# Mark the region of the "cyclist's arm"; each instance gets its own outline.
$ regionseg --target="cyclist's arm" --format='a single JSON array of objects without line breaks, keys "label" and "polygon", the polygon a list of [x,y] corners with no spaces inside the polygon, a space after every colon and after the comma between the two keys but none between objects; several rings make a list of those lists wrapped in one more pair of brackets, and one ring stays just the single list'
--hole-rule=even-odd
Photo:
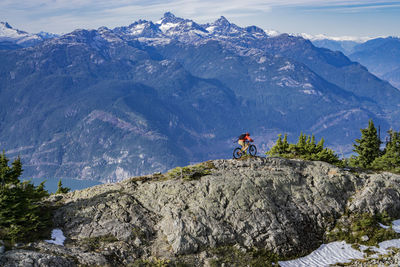
[{"label": "cyclist's arm", "polygon": [[253,142],[253,138],[252,140],[251,138],[246,136],[245,139],[247,142]]}]

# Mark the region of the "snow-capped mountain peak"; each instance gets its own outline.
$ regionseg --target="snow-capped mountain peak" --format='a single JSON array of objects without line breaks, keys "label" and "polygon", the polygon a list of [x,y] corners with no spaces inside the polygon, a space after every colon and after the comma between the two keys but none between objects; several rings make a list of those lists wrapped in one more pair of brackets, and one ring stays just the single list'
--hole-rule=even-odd
[{"label": "snow-capped mountain peak", "polygon": [[57,37],[58,36],[50,33],[41,32],[38,34],[33,34],[13,28],[8,22],[0,22],[0,42],[6,42],[18,45],[18,47],[26,47],[34,45],[46,39]]},{"label": "snow-capped mountain peak", "polygon": [[0,29],[3,28],[13,29],[12,28],[8,23],[9,22],[0,22]]},{"label": "snow-capped mountain peak", "polygon": [[146,37],[151,38],[158,37],[162,37],[162,33],[160,29],[158,24],[154,24],[153,22],[145,20],[140,20],[131,24],[127,27],[118,27],[113,30],[116,34],[121,34],[130,38],[141,37]]},{"label": "snow-capped mountain peak", "polygon": [[230,22],[223,16],[222,16],[214,22],[210,24],[207,24],[206,27],[207,31],[212,32],[221,36],[233,36],[246,34],[246,30]]},{"label": "snow-capped mountain peak", "polygon": [[177,17],[173,14],[170,12],[166,12],[161,20],[157,21],[157,24],[163,24],[172,23],[174,24],[179,23],[185,20],[185,19],[178,17]]},{"label": "snow-capped mountain peak", "polygon": [[8,38],[13,39],[27,37],[25,36],[30,35],[26,32],[15,29],[9,24],[6,22],[0,22],[0,38]]},{"label": "snow-capped mountain peak", "polygon": [[158,21],[156,25],[163,34],[169,36],[179,36],[179,39],[188,39],[197,38],[200,36],[204,36],[208,34],[208,31],[202,27],[202,26],[191,20],[177,17],[170,12],[167,12],[162,19]]}]

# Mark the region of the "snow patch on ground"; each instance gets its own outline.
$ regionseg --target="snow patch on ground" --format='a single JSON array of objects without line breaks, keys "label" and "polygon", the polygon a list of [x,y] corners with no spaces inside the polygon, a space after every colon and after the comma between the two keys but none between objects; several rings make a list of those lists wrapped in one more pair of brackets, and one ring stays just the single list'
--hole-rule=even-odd
[{"label": "snow patch on ground", "polygon": [[400,233],[400,220],[396,220],[392,222],[392,226],[393,230],[397,233]]},{"label": "snow patch on ground", "polygon": [[347,263],[351,261],[351,259],[364,259],[364,253],[360,251],[353,249],[350,245],[343,241],[340,242],[333,242],[328,244],[324,244],[310,254],[304,257],[295,260],[285,261],[279,262],[280,266],[285,267],[299,267],[304,266],[313,267],[313,266],[317,267],[328,266],[332,264],[339,263]]},{"label": "snow patch on ground", "polygon": [[63,233],[61,229],[53,229],[52,231],[51,238],[53,239],[49,240],[45,240],[45,242],[54,244],[63,246],[66,238]]},{"label": "snow patch on ground", "polygon": [[[343,263],[347,263],[357,259],[367,259],[367,255],[363,252],[368,249],[377,253],[369,256],[369,258],[377,258],[378,256],[388,254],[391,248],[400,248],[400,239],[386,240],[378,244],[378,247],[372,246],[360,246],[360,250],[356,250],[344,241],[338,241],[324,244],[307,256],[298,259],[287,261],[280,261],[279,265],[283,267],[327,267],[333,264]],[[392,229],[400,234],[400,220],[396,220],[392,222]],[[390,227],[380,224],[380,226],[386,229]]]}]

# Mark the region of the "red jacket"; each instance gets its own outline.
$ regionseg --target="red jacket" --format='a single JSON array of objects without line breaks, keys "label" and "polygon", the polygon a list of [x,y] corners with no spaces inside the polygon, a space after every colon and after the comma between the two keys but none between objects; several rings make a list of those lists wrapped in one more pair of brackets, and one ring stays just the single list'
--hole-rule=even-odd
[{"label": "red jacket", "polygon": [[253,142],[253,138],[252,140],[249,136],[245,136],[243,139],[239,139],[244,141],[249,140],[247,141]]}]

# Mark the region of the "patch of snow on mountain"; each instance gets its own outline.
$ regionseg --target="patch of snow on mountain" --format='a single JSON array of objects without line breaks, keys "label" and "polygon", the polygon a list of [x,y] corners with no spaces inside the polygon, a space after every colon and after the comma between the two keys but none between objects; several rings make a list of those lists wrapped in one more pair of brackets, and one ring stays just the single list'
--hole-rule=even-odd
[{"label": "patch of snow on mountain", "polygon": [[202,36],[209,34],[205,32],[200,30],[193,30],[190,32],[198,35],[204,35]]},{"label": "patch of snow on mountain", "polygon": [[314,88],[312,84],[308,83],[304,83],[302,87],[306,90],[302,90],[303,93],[311,95],[316,95],[321,96],[322,94],[321,92],[314,90]]},{"label": "patch of snow on mountain", "polygon": [[289,62],[286,62],[286,65],[278,69],[278,71],[283,71],[294,70],[294,65]]},{"label": "patch of snow on mountain", "polygon": [[267,58],[265,57],[261,57],[258,61],[259,64],[265,63],[267,60]]},{"label": "patch of snow on mountain", "polygon": [[301,92],[305,93],[303,94],[314,95],[318,95],[318,96],[322,95],[321,93],[315,90],[305,89],[307,90],[302,90]]},{"label": "patch of snow on mountain", "polygon": [[255,81],[258,82],[263,82],[267,81],[267,80],[265,76],[259,76],[255,78]]},{"label": "patch of snow on mountain", "polygon": [[211,27],[207,27],[206,29],[209,33],[213,33],[216,27],[217,26],[209,26]]},{"label": "patch of snow on mountain", "polygon": [[145,27],[145,24],[140,24],[136,25],[137,26],[131,28],[130,30],[130,34],[134,35],[138,35],[142,33]]},{"label": "patch of snow on mountain", "polygon": [[[102,27],[98,29],[99,35],[102,39],[110,43],[121,42],[122,40],[116,35],[107,28],[106,27]],[[96,35],[95,40],[97,37]]]},{"label": "patch of snow on mountain", "polygon": [[163,66],[167,66],[171,65],[172,62],[169,60],[165,59],[165,60],[160,61],[160,64]]},{"label": "patch of snow on mountain", "polygon": [[285,87],[299,87],[300,85],[301,84],[297,81],[296,81],[290,77],[283,77],[280,82],[276,83],[278,86]]},{"label": "patch of snow on mountain", "polygon": [[137,39],[139,40],[138,41],[145,43],[149,45],[151,45],[155,46],[160,45],[160,46],[169,44],[172,40],[168,38],[155,38],[141,37]]},{"label": "patch of snow on mountain", "polygon": [[265,30],[266,34],[271,37],[274,37],[280,35],[281,33],[277,31],[273,30]]},{"label": "patch of snow on mountain", "polygon": [[155,72],[156,72],[156,70],[154,66],[149,63],[147,64],[146,65],[145,70],[149,73],[151,74]]},{"label": "patch of snow on mountain", "polygon": [[165,33],[172,28],[176,27],[180,24],[178,23],[172,23],[168,22],[170,23],[160,24],[162,25],[158,28],[164,33]]}]

